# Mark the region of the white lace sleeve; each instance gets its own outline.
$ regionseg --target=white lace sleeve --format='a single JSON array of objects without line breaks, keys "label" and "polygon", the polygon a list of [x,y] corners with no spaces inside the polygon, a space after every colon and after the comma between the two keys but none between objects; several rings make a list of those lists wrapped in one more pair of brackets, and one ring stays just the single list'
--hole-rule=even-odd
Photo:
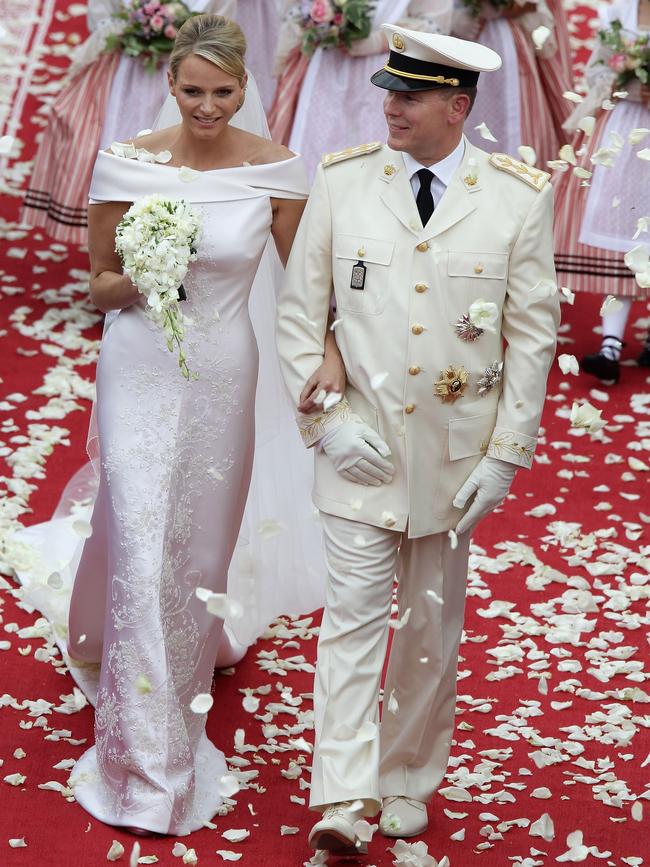
[{"label": "white lace sleeve", "polygon": [[88,0],[87,11],[87,23],[89,32],[93,33],[104,19],[109,18],[122,7],[120,0]]},{"label": "white lace sleeve", "polygon": [[406,15],[399,19],[398,24],[406,28],[434,33],[449,34],[452,28],[453,0],[413,0],[409,4]]},{"label": "white lace sleeve", "polygon": [[298,22],[301,9],[300,0],[283,0],[281,13],[282,21],[279,29],[277,45],[272,72],[274,77],[279,78],[284,68],[288,56],[292,49],[299,45],[301,41],[301,29]]},{"label": "white lace sleeve", "polygon": [[563,129],[569,133],[575,132],[579,123],[584,117],[597,115],[601,109],[602,102],[610,96],[616,75],[609,66],[607,62],[612,53],[610,49],[602,44],[596,35],[596,43],[585,70],[585,80],[587,87],[587,92],[582,103],[578,104],[563,124]]},{"label": "white lace sleeve", "polygon": [[107,36],[111,33],[119,33],[124,25],[111,16],[121,8],[122,4],[119,0],[91,0],[88,4],[87,19],[90,36],[73,51],[71,62],[66,75],[67,79],[74,77],[77,73],[94,61],[102,53]]}]

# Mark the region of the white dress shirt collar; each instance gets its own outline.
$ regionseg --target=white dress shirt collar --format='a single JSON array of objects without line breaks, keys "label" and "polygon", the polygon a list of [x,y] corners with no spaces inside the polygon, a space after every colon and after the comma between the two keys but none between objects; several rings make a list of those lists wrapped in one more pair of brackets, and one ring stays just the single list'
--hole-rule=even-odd
[{"label": "white dress shirt collar", "polygon": [[428,168],[445,187],[449,185],[454,173],[460,164],[463,158],[465,149],[465,143],[463,137],[461,140],[451,153],[447,155],[444,159],[432,165],[426,166],[420,163],[407,153],[403,152],[403,156],[404,162],[409,179],[412,179],[416,172],[423,168]]}]

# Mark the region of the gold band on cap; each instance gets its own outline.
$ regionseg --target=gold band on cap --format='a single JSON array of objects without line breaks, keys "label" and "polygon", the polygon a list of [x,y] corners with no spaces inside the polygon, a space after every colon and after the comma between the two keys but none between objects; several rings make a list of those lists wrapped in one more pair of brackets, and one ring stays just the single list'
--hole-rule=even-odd
[{"label": "gold band on cap", "polygon": [[456,87],[460,85],[460,82],[458,78],[446,78],[442,75],[432,76],[421,74],[410,73],[400,70],[395,69],[387,64],[384,67],[385,70],[399,77],[412,78],[410,79],[430,81],[438,84]]}]

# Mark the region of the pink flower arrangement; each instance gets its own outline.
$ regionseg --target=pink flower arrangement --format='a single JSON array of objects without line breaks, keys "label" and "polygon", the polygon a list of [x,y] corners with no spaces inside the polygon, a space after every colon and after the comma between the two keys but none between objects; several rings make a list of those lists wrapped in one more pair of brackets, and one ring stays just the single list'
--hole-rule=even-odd
[{"label": "pink flower arrangement", "polygon": [[611,22],[610,27],[599,31],[598,36],[600,42],[607,51],[607,56],[596,61],[597,64],[606,64],[616,76],[613,86],[615,90],[623,90],[630,81],[637,80],[647,87],[650,82],[650,37],[647,33],[636,34],[625,31],[620,20],[616,19]]},{"label": "pink flower arrangement", "polygon": [[303,0],[298,17],[302,32],[301,49],[305,55],[311,56],[317,48],[329,49],[336,48],[349,49],[353,42],[367,38],[371,30],[375,0]]},{"label": "pink flower arrangement", "polygon": [[315,23],[319,24],[323,24],[331,22],[335,16],[334,10],[329,0],[313,0],[310,13],[310,16]]},{"label": "pink flower arrangement", "polygon": [[122,9],[113,16],[122,23],[121,31],[109,35],[106,40],[105,51],[119,51],[128,56],[140,57],[147,69],[154,71],[173,49],[174,41],[181,26],[193,13],[179,0],[169,3],[162,3],[158,0],[126,0]]},{"label": "pink flower arrangement", "polygon": [[609,57],[608,61],[608,65],[612,70],[618,74],[622,73],[626,68],[626,63],[627,59],[625,54],[620,53],[616,53]]}]

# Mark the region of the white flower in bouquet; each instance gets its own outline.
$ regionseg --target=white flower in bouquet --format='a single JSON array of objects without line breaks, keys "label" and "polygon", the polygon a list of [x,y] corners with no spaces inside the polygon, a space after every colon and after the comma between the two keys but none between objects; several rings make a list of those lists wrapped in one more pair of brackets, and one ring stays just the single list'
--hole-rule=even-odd
[{"label": "white flower in bouquet", "polygon": [[122,260],[124,272],[147,299],[147,311],[151,319],[162,327],[166,337],[169,351],[173,351],[175,344],[179,351],[179,366],[185,379],[196,378],[196,374],[190,374],[182,345],[186,320],[178,303],[185,298],[183,284],[190,262],[196,260],[201,231],[200,219],[186,200],[173,200],[154,194],[137,200],[128,210],[116,229],[116,249]]}]

